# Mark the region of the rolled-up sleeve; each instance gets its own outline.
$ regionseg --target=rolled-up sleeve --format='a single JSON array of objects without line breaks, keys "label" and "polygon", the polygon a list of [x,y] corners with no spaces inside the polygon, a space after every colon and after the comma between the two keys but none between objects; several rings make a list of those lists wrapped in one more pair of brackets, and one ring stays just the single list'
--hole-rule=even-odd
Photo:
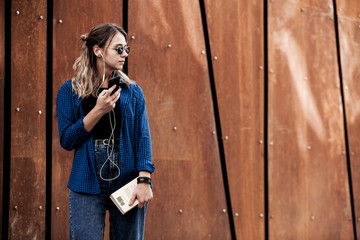
[{"label": "rolled-up sleeve", "polygon": [[56,104],[58,123],[58,127],[61,146],[65,149],[70,151],[77,147],[85,141],[88,140],[91,134],[85,130],[83,123],[84,116],[77,117],[75,108],[74,97],[76,98],[73,93],[70,82],[66,82],[59,90],[58,92]]}]

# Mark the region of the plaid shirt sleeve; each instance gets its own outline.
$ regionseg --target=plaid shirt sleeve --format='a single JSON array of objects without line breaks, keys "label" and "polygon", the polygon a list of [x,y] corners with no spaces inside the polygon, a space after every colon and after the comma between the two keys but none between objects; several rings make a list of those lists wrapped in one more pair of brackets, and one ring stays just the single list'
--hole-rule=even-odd
[{"label": "plaid shirt sleeve", "polygon": [[71,82],[67,80],[58,91],[56,106],[58,122],[58,126],[60,139],[60,143],[63,148],[70,151],[77,147],[85,141],[90,138],[91,134],[84,129],[83,122],[84,117],[80,113],[75,107],[74,98],[79,98],[72,92]]},{"label": "plaid shirt sleeve", "polygon": [[136,158],[136,166],[138,172],[143,171],[147,171],[151,173],[155,170],[155,166],[152,162],[152,151],[150,131],[149,126],[146,108],[145,102],[145,98],[143,92],[140,87],[136,86],[138,87],[137,96],[136,108],[135,117],[135,130],[136,150],[135,154]]}]

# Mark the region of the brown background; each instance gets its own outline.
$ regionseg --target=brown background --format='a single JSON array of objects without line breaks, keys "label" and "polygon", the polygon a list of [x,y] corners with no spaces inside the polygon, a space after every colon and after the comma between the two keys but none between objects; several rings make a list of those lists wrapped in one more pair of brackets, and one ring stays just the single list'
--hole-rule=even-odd
[{"label": "brown background", "polygon": [[68,191],[66,187],[74,153],[63,150],[59,143],[55,107],[57,91],[61,85],[73,75],[72,65],[79,54],[81,46],[80,35],[89,32],[92,27],[103,22],[114,22],[128,29],[131,53],[128,59],[128,75],[140,85],[145,93],[152,137],[153,159],[156,169],[153,175],[154,187],[154,198],[147,213],[145,239],[360,239],[360,84],[355,82],[360,81],[360,4],[358,0],[254,0],[238,1],[184,0],[168,1],[88,0],[62,1],[40,0],[0,0],[0,80],[0,171],[0,228],[3,239],[68,239]]}]

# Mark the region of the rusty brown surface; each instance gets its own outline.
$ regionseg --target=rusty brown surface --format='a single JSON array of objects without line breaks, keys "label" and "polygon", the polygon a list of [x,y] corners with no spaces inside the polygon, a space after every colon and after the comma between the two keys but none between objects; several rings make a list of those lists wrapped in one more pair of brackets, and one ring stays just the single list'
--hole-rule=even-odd
[{"label": "rusty brown surface", "polygon": [[[74,72],[72,66],[75,60],[79,55],[81,47],[83,43],[80,39],[81,35],[87,33],[94,27],[99,24],[107,22],[113,22],[121,26],[122,22],[122,1],[105,0],[100,2],[95,0],[88,1],[83,0],[75,2],[63,1],[54,1],[53,11],[54,9],[53,30],[53,133],[52,188],[52,239],[68,239],[68,194],[67,183],[72,164],[73,152],[68,152],[61,148],[59,141],[56,112],[56,98],[58,90],[62,84],[73,76]],[[108,239],[108,228],[109,224],[106,224],[105,235],[105,239]],[[59,212],[55,209],[59,206]]]},{"label": "rusty brown surface", "polygon": [[212,60],[220,118],[230,192],[236,235],[237,239],[264,239],[264,213],[264,147],[263,143],[264,139],[264,42],[263,15],[263,1],[231,1],[226,3],[206,0],[205,4]]},{"label": "rusty brown surface", "polygon": [[[11,16],[11,155],[9,219],[9,239],[45,239],[45,216],[46,198],[45,194],[46,176],[46,149],[45,126],[46,62],[46,0],[36,1],[37,2],[12,1]],[[14,209],[16,205],[18,210]]]},{"label": "rusty brown surface", "polygon": [[230,230],[227,213],[223,213],[223,209],[227,210],[220,163],[217,139],[212,133],[215,129],[215,125],[206,56],[202,52],[205,48],[200,9],[198,1],[161,1],[129,1],[129,35],[134,37],[130,42],[132,51],[129,57],[129,76],[135,80],[143,89],[146,97],[153,147],[153,161],[157,168],[153,176],[154,186],[154,199],[147,212],[145,239],[231,239]]},{"label": "rusty brown surface", "polygon": [[[4,0],[0,0],[0,48],[2,49],[0,52],[0,107],[0,154],[0,168],[0,216],[2,216],[3,210],[3,165],[4,161],[3,156],[4,156],[3,152],[4,148],[3,146],[4,144],[4,113],[4,73],[5,55],[4,57],[5,44],[4,40],[5,36],[5,12],[4,10],[5,6],[5,2]],[[2,233],[2,218],[0,218],[0,233]]]},{"label": "rusty brown surface", "polygon": [[294,1],[283,2],[277,1],[270,1],[268,7],[268,52],[269,60],[268,103],[269,109],[268,132],[269,212],[269,239],[354,239],[353,231],[348,177],[345,150],[344,127],[336,46],[333,12],[331,7],[318,8],[318,5],[327,6],[328,1],[318,1],[317,5]]},{"label": "rusty brown surface", "polygon": [[349,1],[341,0],[337,0],[337,6],[338,22],[340,46],[343,87],[344,94],[349,145],[349,153],[351,164],[352,183],[353,189],[355,214],[357,233],[357,238],[360,238],[360,156],[360,140],[359,136],[360,128],[360,87],[359,83],[360,77],[360,62],[359,58],[360,54],[360,2],[356,0]]}]

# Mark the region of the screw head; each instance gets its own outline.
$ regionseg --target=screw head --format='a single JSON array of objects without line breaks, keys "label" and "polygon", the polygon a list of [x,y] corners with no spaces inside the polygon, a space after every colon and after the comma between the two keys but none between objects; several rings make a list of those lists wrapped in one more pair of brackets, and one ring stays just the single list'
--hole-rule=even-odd
[{"label": "screw head", "polygon": [[259,216],[261,217],[259,218],[262,218],[264,217],[264,214],[262,213],[261,212]]},{"label": "screw head", "polygon": [[173,46],[170,44],[169,43],[167,47],[170,48]]},{"label": "screw head", "polygon": [[235,216],[238,217],[239,215],[239,213],[235,213]]},{"label": "screw head", "polygon": [[18,108],[17,106],[16,111],[19,112],[20,110],[19,106]]},{"label": "screw head", "polygon": [[225,209],[222,210],[224,214],[225,213],[228,211]]},{"label": "screw head", "polygon": [[178,211],[180,214],[184,212],[183,211],[182,209],[178,209],[180,210]]},{"label": "screw head", "polygon": [[39,109],[38,114],[41,115],[42,113],[41,109],[40,111]]},{"label": "screw head", "polygon": [[176,131],[177,129],[176,125],[175,127],[174,125],[173,130]]},{"label": "screw head", "polygon": [[59,19],[58,22],[59,23],[61,24],[63,22],[62,19]]},{"label": "screw head", "polygon": [[131,35],[131,39],[134,40],[135,38],[134,34],[132,37]]},{"label": "screw head", "polygon": [[218,60],[218,57],[216,56],[214,56],[214,60]]},{"label": "screw head", "polygon": [[212,135],[215,135],[217,133],[214,131],[213,130]]},{"label": "screw head", "polygon": [[39,210],[43,210],[43,207],[41,206],[39,206]]},{"label": "screw head", "polygon": [[41,19],[42,21],[44,18],[42,15],[38,17]]},{"label": "screw head", "polygon": [[16,15],[19,15],[20,13],[20,11],[16,11]]},{"label": "screw head", "polygon": [[263,70],[263,66],[259,66],[259,69],[262,70]]},{"label": "screw head", "polygon": [[228,140],[230,138],[227,136],[225,136],[225,140]]},{"label": "screw head", "polygon": [[315,216],[311,216],[311,220],[314,220],[315,218]]},{"label": "screw head", "polygon": [[201,53],[202,54],[204,55],[205,54],[205,50],[202,50]]},{"label": "screw head", "polygon": [[14,210],[18,210],[18,206],[14,206]]},{"label": "screw head", "polygon": [[310,145],[306,148],[309,150],[311,150],[311,146]]},{"label": "screw head", "polygon": [[263,140],[261,140],[260,139],[259,144],[263,144]]},{"label": "screw head", "polygon": [[59,211],[60,209],[60,207],[56,207],[56,211]]}]

